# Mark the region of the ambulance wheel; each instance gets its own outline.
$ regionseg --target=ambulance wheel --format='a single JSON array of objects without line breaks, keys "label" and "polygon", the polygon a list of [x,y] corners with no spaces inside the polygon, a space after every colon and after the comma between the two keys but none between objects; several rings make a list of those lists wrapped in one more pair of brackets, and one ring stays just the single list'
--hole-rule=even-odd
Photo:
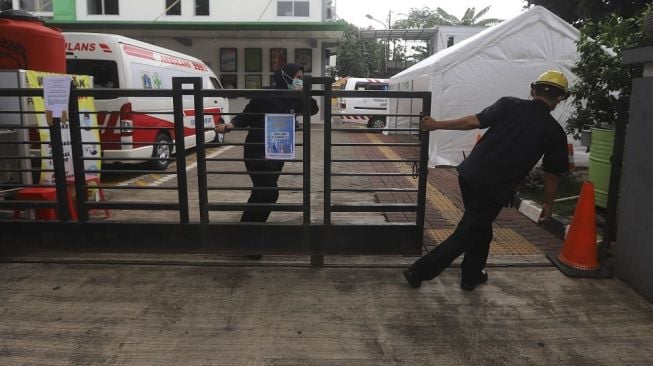
[{"label": "ambulance wheel", "polygon": [[171,138],[165,133],[159,133],[156,137],[155,142],[153,146],[153,152],[152,157],[158,159],[151,161],[151,165],[154,169],[159,170],[165,170],[168,166],[170,161],[168,160],[171,156],[172,146],[170,145],[172,142]]},{"label": "ambulance wheel", "polygon": [[[216,134],[212,142],[215,143],[221,144],[224,142],[225,134],[223,133],[216,133]],[[219,124],[223,124],[226,122],[222,119],[220,119]]]},{"label": "ambulance wheel", "polygon": [[386,122],[385,117],[379,116],[372,116],[374,117],[370,117],[370,119],[368,123],[368,128],[384,128],[386,124]]}]

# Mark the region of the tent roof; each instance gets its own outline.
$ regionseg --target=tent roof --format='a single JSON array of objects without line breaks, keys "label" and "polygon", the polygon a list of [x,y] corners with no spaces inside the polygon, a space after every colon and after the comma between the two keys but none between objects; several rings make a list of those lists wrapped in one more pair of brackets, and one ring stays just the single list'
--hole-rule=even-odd
[{"label": "tent roof", "polygon": [[463,61],[476,54],[481,53],[484,49],[509,36],[517,33],[526,26],[536,22],[546,23],[551,31],[562,33],[571,38],[578,39],[580,34],[578,30],[558,16],[541,6],[535,6],[518,15],[495,26],[489,28],[446,49],[435,54],[391,77],[391,82],[396,83],[412,79],[415,73],[425,72],[430,74],[436,71],[445,71],[449,68],[455,66],[458,62]]}]

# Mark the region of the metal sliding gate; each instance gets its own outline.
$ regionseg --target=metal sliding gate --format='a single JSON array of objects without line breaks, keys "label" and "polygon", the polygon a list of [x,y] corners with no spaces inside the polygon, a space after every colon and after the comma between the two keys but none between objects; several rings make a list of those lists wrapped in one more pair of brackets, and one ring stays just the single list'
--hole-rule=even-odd
[{"label": "metal sliding gate", "polygon": [[[312,263],[319,265],[323,255],[421,254],[425,211],[428,148],[428,133],[419,131],[416,121],[430,110],[430,92],[370,91],[332,91],[329,78],[306,78],[303,92],[280,90],[204,90],[200,78],[173,78],[173,90],[123,90],[73,89],[71,93],[69,130],[74,172],[72,177],[66,177],[60,119],[53,119],[53,127],[42,127],[50,130],[52,141],[0,141],[0,146],[17,146],[22,153],[4,153],[0,160],[11,163],[1,166],[0,173],[32,174],[43,170],[24,164],[34,160],[38,166],[44,157],[25,155],[26,146],[52,146],[54,184],[3,183],[0,205],[0,255],[42,251],[103,252],[159,252],[246,254],[285,254],[310,255]],[[304,106],[311,106],[311,98],[322,98],[324,125],[310,125],[310,108],[304,108],[302,125],[296,145],[302,156],[287,162],[281,174],[292,184],[278,187],[281,192],[301,193],[299,202],[282,201],[274,204],[248,203],[224,198],[247,195],[252,186],[241,182],[228,185],[232,176],[247,177],[245,170],[224,169],[228,164],[242,166],[243,157],[206,155],[209,148],[243,147],[246,143],[232,142],[206,142],[204,122],[194,123],[197,183],[189,181],[185,142],[183,138],[174,138],[174,170],[158,173],[170,177],[170,186],[147,187],[147,193],[135,193],[146,200],[93,200],[88,198],[91,189],[133,194],[143,187],[100,183],[89,185],[87,176],[98,172],[85,167],[84,147],[89,144],[82,139],[77,99],[81,97],[139,97],[173,98],[174,127],[165,132],[172,136],[183,136],[190,115],[197,121],[205,121],[204,102],[207,98],[266,97],[293,98],[302,97]],[[391,132],[414,132],[418,139],[376,138],[372,141],[333,140],[334,133],[348,134],[362,140],[361,129],[347,128],[331,121],[340,115],[331,111],[331,100],[338,97],[418,100],[422,108],[417,112],[389,114],[388,119],[412,119],[414,128],[387,128]],[[241,212],[245,209],[300,214],[295,220],[263,223],[237,222],[237,215],[221,216],[221,212]],[[11,194],[30,187],[47,188],[56,193],[56,199],[26,200]],[[0,89],[0,100],[15,98],[19,101],[43,96],[41,89]],[[411,157],[368,156],[364,153],[343,156],[344,150],[365,151],[381,149],[409,149]],[[21,213],[40,209],[56,210],[56,219],[36,220]],[[317,178],[323,186],[322,217],[311,213],[316,210],[311,200],[320,200],[320,192],[314,192]],[[0,129],[18,131],[18,135],[27,136],[27,130],[39,127],[21,124],[0,124]],[[143,216],[113,214],[110,218],[96,219],[88,214],[96,211],[139,212]],[[44,113],[2,108],[0,116]],[[316,154],[323,154],[323,167],[311,166]],[[364,213],[383,215],[383,220],[366,220]],[[184,101],[193,98],[193,108],[184,110]],[[153,172],[138,168],[127,172],[147,174]],[[323,148],[311,150],[313,142],[323,142]],[[337,185],[337,179],[344,179],[351,183],[342,187]],[[164,212],[168,214],[157,220],[145,220]],[[402,220],[388,220],[394,214],[404,215]],[[100,169],[100,173],[117,173],[115,169]],[[350,197],[361,193],[365,199],[358,201]],[[313,175],[316,168],[321,168],[323,177]],[[196,200],[188,194],[197,188]],[[393,201],[392,197],[402,195],[401,202]],[[324,135],[323,140],[317,141],[318,131]],[[340,193],[346,195],[344,201],[337,198]],[[338,214],[345,215],[343,220],[334,217]],[[377,198],[384,193],[384,201]]]}]

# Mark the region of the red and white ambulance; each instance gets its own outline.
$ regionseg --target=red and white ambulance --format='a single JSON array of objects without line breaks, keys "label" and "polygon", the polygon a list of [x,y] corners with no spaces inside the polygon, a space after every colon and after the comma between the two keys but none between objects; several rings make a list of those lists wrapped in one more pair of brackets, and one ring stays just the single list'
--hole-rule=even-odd
[{"label": "red and white ambulance", "polygon": [[[222,89],[220,82],[208,66],[199,59],[174,51],[122,36],[111,34],[64,32],[68,74],[93,75],[93,88],[150,89],[172,89],[172,77],[202,77],[203,89]],[[95,98],[104,163],[136,163],[152,157],[160,159],[151,161],[154,168],[164,170],[167,166],[174,147],[170,144],[177,138],[174,131],[172,98],[134,97],[122,97],[106,99]],[[222,141],[223,135],[216,136],[213,127],[218,124],[228,122],[228,101],[220,96],[204,99],[204,111],[205,141]],[[192,97],[186,95],[183,99],[184,111],[184,136],[186,148],[195,147],[195,122]],[[138,129],[134,127],[146,127],[149,129]]]}]

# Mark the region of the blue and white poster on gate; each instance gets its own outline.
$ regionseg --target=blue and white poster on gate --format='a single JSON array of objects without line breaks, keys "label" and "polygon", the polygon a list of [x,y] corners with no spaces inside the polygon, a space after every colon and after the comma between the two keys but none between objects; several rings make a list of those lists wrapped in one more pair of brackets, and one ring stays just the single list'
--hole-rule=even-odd
[{"label": "blue and white poster on gate", "polygon": [[295,118],[294,114],[265,114],[265,145],[266,159],[281,160],[290,160],[295,158]]}]

